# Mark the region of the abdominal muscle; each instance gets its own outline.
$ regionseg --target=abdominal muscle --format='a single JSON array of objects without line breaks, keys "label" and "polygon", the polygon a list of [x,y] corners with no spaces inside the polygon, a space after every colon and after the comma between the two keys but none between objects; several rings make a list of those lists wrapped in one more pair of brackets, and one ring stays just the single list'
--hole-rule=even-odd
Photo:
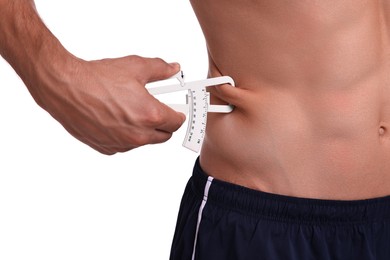
[{"label": "abdominal muscle", "polygon": [[[346,200],[371,198],[390,195],[390,89],[387,40],[384,36],[385,20],[378,5],[372,5],[373,1],[342,1],[347,8],[349,3],[354,6],[354,13],[349,14],[342,10],[344,19],[350,16],[352,23],[344,26],[350,20],[340,21],[322,13],[323,9],[337,17],[337,11],[329,12],[330,1],[320,7],[311,5],[277,7],[270,3],[286,3],[291,1],[254,1],[193,0],[192,3],[207,40],[210,59],[210,76],[231,75],[236,83],[236,100],[229,100],[236,107],[231,114],[209,113],[206,134],[200,157],[200,163],[206,173],[218,179],[261,191],[299,197]],[[213,103],[226,103],[222,90],[210,89]],[[289,9],[289,15],[281,13],[284,7]],[[295,7],[302,13],[294,17]],[[305,16],[305,8],[309,10],[311,15]],[[298,34],[299,38],[286,43]],[[289,25],[283,27],[281,21]]]},{"label": "abdominal muscle", "polygon": [[319,96],[314,95],[296,94],[292,91],[265,89],[261,91],[250,90],[251,99],[247,99],[247,105],[236,108],[230,115],[209,114],[206,136],[200,158],[203,169],[215,178],[258,190],[273,193],[301,197],[328,199],[361,199],[390,195],[390,145],[388,121],[381,121],[379,99],[380,91],[376,92],[368,85],[365,90],[362,88],[350,93],[330,93]]}]

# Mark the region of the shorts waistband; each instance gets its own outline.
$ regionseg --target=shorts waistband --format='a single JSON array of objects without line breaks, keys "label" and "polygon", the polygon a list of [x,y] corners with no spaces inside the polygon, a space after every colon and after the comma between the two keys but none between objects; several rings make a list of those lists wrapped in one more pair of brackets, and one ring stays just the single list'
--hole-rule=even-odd
[{"label": "shorts waistband", "polygon": [[[353,224],[390,220],[390,196],[363,200],[352,200],[348,201],[340,200],[327,200],[295,197],[273,194],[251,189],[222,181],[214,179],[208,193],[208,203],[216,205],[225,209],[239,211],[245,214],[272,220],[314,223],[323,224]],[[208,176],[202,169],[198,158],[193,169],[192,186],[197,195],[198,194],[202,198]]]}]

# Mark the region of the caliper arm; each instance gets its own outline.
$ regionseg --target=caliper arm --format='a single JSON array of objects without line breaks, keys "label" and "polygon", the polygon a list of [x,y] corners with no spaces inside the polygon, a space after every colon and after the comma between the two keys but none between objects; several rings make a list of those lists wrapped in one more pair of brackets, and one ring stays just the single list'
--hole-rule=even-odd
[{"label": "caliper arm", "polygon": [[184,75],[182,71],[172,77],[178,79],[180,83],[171,85],[148,88],[149,94],[156,95],[169,93],[186,90],[188,91],[186,100],[186,104],[167,104],[175,110],[189,115],[186,136],[183,143],[184,146],[196,152],[199,152],[204,138],[207,121],[207,112],[226,113],[230,113],[235,108],[231,105],[214,105],[210,104],[210,93],[206,92],[206,87],[216,86],[223,84],[229,84],[234,88],[234,82],[232,78],[228,76],[225,76],[190,82],[184,82]]}]

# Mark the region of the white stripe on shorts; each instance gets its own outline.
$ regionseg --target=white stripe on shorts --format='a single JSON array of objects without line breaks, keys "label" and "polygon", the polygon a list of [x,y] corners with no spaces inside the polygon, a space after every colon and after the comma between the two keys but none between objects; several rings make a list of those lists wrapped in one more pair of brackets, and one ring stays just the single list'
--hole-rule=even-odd
[{"label": "white stripe on shorts", "polygon": [[197,241],[200,224],[201,223],[203,210],[207,202],[207,199],[209,191],[210,188],[213,180],[213,177],[209,176],[205,186],[203,199],[201,205],[199,209],[198,216],[197,224],[196,228],[194,244],[193,249],[192,260],[195,260],[195,254]]}]

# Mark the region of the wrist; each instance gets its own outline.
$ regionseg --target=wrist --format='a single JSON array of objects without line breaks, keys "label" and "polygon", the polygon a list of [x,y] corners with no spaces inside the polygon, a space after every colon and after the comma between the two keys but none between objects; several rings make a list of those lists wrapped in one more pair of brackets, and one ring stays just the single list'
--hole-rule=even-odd
[{"label": "wrist", "polygon": [[37,102],[44,108],[42,95],[49,94],[50,88],[59,87],[64,87],[64,84],[59,84],[67,81],[75,67],[74,65],[78,60],[63,47],[59,41],[49,30],[44,24],[36,12],[34,2],[27,0],[0,0],[0,55],[4,57],[10,64],[21,78]]}]

